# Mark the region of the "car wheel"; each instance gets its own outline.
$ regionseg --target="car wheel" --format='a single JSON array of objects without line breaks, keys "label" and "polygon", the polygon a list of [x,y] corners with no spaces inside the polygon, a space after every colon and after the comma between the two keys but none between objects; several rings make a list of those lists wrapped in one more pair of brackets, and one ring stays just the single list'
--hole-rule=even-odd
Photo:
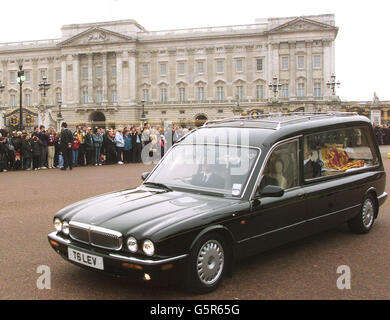
[{"label": "car wheel", "polygon": [[188,268],[187,283],[187,289],[197,293],[205,293],[210,292],[216,289],[220,283],[224,275],[228,259],[228,254],[226,248],[225,241],[223,237],[216,233],[206,234],[199,239],[191,251]]},{"label": "car wheel", "polygon": [[371,195],[367,195],[363,201],[360,213],[348,222],[348,225],[351,231],[358,234],[363,234],[368,233],[371,229],[373,225],[377,208],[373,197]]}]

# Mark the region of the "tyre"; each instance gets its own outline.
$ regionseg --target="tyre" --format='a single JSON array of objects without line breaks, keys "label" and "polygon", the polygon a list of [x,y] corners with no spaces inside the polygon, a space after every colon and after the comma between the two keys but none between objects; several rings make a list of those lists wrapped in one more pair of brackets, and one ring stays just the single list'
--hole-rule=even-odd
[{"label": "tyre", "polygon": [[364,234],[369,232],[373,226],[374,220],[375,215],[377,210],[375,201],[373,196],[369,195],[364,198],[361,209],[360,213],[348,222],[348,225],[351,231],[358,234]]},{"label": "tyre", "polygon": [[187,273],[187,280],[186,285],[188,290],[198,293],[206,293],[215,290],[221,282],[225,272],[229,257],[224,238],[220,235],[216,233],[211,233],[203,236],[199,239],[193,248],[190,255]]}]

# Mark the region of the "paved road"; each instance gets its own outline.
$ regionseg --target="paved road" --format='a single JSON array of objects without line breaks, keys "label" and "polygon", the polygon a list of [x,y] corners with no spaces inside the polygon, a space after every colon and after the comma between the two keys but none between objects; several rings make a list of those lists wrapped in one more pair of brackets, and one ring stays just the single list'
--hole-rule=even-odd
[{"label": "paved road", "polygon": [[[76,168],[72,171],[49,170],[34,172],[14,172],[0,173],[0,299],[7,299],[390,299],[390,200],[383,206],[373,229],[368,235],[358,236],[350,233],[345,225],[321,234],[289,244],[285,246],[240,262],[232,278],[227,278],[216,292],[201,296],[193,295],[178,288],[140,283],[124,279],[113,278],[85,270],[66,262],[51,249],[47,241],[47,234],[53,231],[52,217],[62,207],[87,197],[114,190],[137,186],[141,181],[139,177],[141,173],[149,169],[143,165],[116,165],[99,167]],[[352,290],[337,290],[336,282],[339,275],[336,271],[339,265],[348,265],[352,272]],[[39,275],[36,268],[41,265],[48,265],[51,270],[51,290],[38,290],[36,284]],[[384,157],[387,172],[390,168],[390,160]],[[390,195],[390,179],[388,174],[387,191]],[[390,147],[382,147],[383,157]]]}]

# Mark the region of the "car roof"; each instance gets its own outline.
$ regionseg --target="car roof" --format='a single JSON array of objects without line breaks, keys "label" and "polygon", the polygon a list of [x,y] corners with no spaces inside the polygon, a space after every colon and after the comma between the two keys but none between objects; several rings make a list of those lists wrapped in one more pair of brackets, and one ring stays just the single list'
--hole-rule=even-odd
[{"label": "car roof", "polygon": [[[257,117],[245,116],[218,120],[208,121],[199,129],[194,132],[195,136],[200,135],[210,136],[210,134],[217,136],[226,128],[230,135],[235,132],[246,131],[250,134],[246,144],[245,145],[256,147],[266,147],[279,141],[294,137],[303,134],[308,134],[312,132],[324,131],[347,127],[366,126],[370,125],[370,120],[366,117],[360,116],[356,113],[338,112],[328,112],[326,113],[289,113],[285,114],[279,113],[262,115]],[[184,142],[190,142],[191,138]],[[208,129],[207,131],[201,129]]]}]

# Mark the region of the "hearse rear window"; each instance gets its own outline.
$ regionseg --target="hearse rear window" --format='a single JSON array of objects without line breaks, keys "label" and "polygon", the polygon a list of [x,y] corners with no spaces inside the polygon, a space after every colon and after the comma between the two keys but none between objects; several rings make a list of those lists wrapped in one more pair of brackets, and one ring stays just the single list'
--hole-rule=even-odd
[{"label": "hearse rear window", "polygon": [[335,175],[367,167],[373,166],[378,164],[378,158],[368,128],[349,128],[347,129],[341,129],[310,135],[304,137],[304,176],[305,180],[326,176]]}]

